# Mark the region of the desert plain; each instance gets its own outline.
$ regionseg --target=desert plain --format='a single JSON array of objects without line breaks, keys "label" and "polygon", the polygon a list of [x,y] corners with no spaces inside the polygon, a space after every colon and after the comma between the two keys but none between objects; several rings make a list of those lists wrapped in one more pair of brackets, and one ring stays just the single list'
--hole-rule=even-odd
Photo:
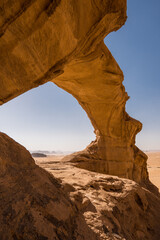
[{"label": "desert plain", "polygon": [[149,151],[151,152],[146,152],[146,153],[148,157],[147,166],[148,166],[149,178],[152,183],[156,186],[157,186],[160,191],[160,151]]},{"label": "desert plain", "polygon": [[[64,155],[50,155],[46,157],[42,157],[34,158],[36,163],[37,164],[57,176],[57,177],[62,174],[62,170],[67,170],[66,168],[67,164],[65,164],[62,162],[60,161],[66,156]],[[160,190],[160,151],[147,151],[146,154],[148,156],[147,165],[149,176],[150,181]],[[68,173],[73,171],[73,168],[68,167]],[[78,169],[74,167],[74,171],[78,172]]]}]

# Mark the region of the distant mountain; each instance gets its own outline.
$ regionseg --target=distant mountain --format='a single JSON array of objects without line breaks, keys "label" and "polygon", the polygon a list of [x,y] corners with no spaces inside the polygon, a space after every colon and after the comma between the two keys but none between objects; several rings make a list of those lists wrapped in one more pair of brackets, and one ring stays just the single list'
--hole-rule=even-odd
[{"label": "distant mountain", "polygon": [[36,154],[34,153],[38,154],[36,153],[47,155],[67,155],[73,153],[73,151],[54,151],[40,150],[36,150],[34,151],[30,151],[31,154]]},{"label": "distant mountain", "polygon": [[29,151],[32,153],[30,154],[35,153],[40,153],[48,155],[52,154],[56,154],[56,152],[54,151],[40,150],[37,150],[33,151]]},{"label": "distant mountain", "polygon": [[32,157],[47,157],[47,155],[46,154],[37,152],[38,153],[34,152],[36,153],[32,153]]}]

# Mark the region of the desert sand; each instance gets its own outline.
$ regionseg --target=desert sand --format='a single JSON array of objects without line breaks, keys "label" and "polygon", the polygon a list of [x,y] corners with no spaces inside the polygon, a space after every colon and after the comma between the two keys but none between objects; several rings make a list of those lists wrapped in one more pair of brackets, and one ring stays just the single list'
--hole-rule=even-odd
[{"label": "desert sand", "polygon": [[[142,222],[145,218],[139,218],[139,216],[146,216],[146,212],[148,212],[148,206],[154,205],[159,202],[159,198],[155,197],[155,202],[149,203],[146,194],[150,192],[143,188],[142,188],[135,182],[123,178],[119,178],[110,175],[89,171],[78,167],[69,161],[66,161],[67,157],[55,155],[44,158],[34,158],[36,163],[41,167],[50,172],[53,176],[59,180],[64,187],[65,191],[69,192],[70,196],[75,198],[79,207],[80,201],[85,202],[89,200],[96,211],[94,212],[97,222],[92,217],[88,211],[83,214],[85,220],[94,232],[98,232],[101,227],[101,222],[99,219],[104,219],[103,211],[105,212],[105,216],[112,215],[117,208],[116,213],[121,213],[112,218],[113,225],[116,225],[117,220],[120,224],[120,230],[116,232],[116,234],[108,235],[108,239],[151,239],[150,231],[148,230],[152,223],[158,220],[158,217],[155,217],[156,211],[159,216],[159,205],[155,206],[155,211],[151,213],[147,213],[150,217],[153,213],[153,217],[147,219],[147,222]],[[148,158],[148,168],[150,181],[160,189],[160,152],[147,152]],[[156,236],[152,236],[152,239],[159,239],[159,232],[157,227],[154,227]],[[125,238],[123,238],[121,234],[122,228],[125,233]],[[100,231],[101,235],[101,239],[106,239],[103,234],[103,231]],[[106,210],[109,206],[114,208],[108,212]],[[148,225],[147,229],[145,229],[149,221],[153,222]],[[130,238],[130,233],[136,234]],[[140,208],[144,210],[144,212],[139,212]],[[105,189],[106,193],[102,192],[101,189]],[[112,226],[110,230],[110,234],[113,230]],[[131,216],[127,213],[129,209]],[[108,227],[108,220],[105,219]],[[126,229],[130,229],[128,234]],[[130,212],[132,208],[134,209],[133,212]],[[138,198],[134,198],[137,196],[138,191]],[[152,197],[155,196],[150,193]],[[139,228],[140,225],[143,228]]]},{"label": "desert sand", "polygon": [[[147,164],[147,166],[149,174],[149,178],[152,183],[160,190],[160,151],[152,152],[152,151],[150,152],[145,152],[148,157]],[[51,171],[51,165],[54,164],[54,166],[63,158],[66,156],[62,155],[53,155],[51,156],[47,156],[47,158],[34,158],[37,164],[46,169]],[[60,165],[57,165],[57,169],[58,167]]]},{"label": "desert sand", "polygon": [[160,151],[158,152],[146,152],[146,153],[148,157],[147,166],[148,166],[149,178],[153,184],[157,186],[159,189],[160,191]]}]

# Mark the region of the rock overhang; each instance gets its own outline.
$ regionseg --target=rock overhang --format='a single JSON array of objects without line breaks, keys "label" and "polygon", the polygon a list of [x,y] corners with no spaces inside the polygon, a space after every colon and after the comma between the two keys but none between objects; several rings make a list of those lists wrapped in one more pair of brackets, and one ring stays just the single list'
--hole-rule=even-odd
[{"label": "rock overhang", "polygon": [[[131,118],[125,111],[125,106],[128,96],[122,83],[124,77],[120,68],[110,52],[103,42],[104,37],[111,32],[119,29],[126,22],[126,0],[103,1],[97,0],[80,1],[66,0],[58,0],[54,1],[48,0],[29,1],[19,0],[15,2],[7,2],[2,6],[0,16],[0,79],[1,83],[0,94],[0,103],[2,104],[23,93],[31,89],[47,82],[52,81],[60,87],[67,91],[75,97],[83,108],[87,113],[95,129],[96,137],[96,141],[85,150],[86,157],[83,166],[93,170],[116,175],[133,179],[139,182],[147,180],[148,176],[146,164],[146,157],[135,145],[135,135],[141,130],[141,122]],[[82,157],[83,153],[76,156],[75,162]]]}]

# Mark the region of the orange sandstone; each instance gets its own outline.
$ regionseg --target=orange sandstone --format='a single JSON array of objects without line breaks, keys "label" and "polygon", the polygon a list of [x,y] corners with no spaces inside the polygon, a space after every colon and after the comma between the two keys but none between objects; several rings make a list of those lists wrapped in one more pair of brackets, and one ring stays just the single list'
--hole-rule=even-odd
[{"label": "orange sandstone", "polygon": [[148,179],[146,164],[147,157],[135,145],[135,135],[141,130],[142,124],[138,121],[130,117],[125,111],[125,106],[128,96],[122,83],[123,79],[123,74],[115,60],[103,42],[104,37],[108,35],[110,32],[118,30],[126,21],[126,0],[109,0],[105,1],[95,0],[59,0],[55,1],[47,0],[33,0],[27,1],[21,0],[5,2],[1,7],[0,16],[0,81],[1,85],[0,92],[0,103],[2,104],[23,93],[31,89],[47,82],[52,81],[59,86],[73,95],[87,113],[95,129],[96,139],[85,151],[78,154],[71,159],[78,166],[86,168],[95,171],[115,175],[132,179],[138,182],[142,182]]}]

